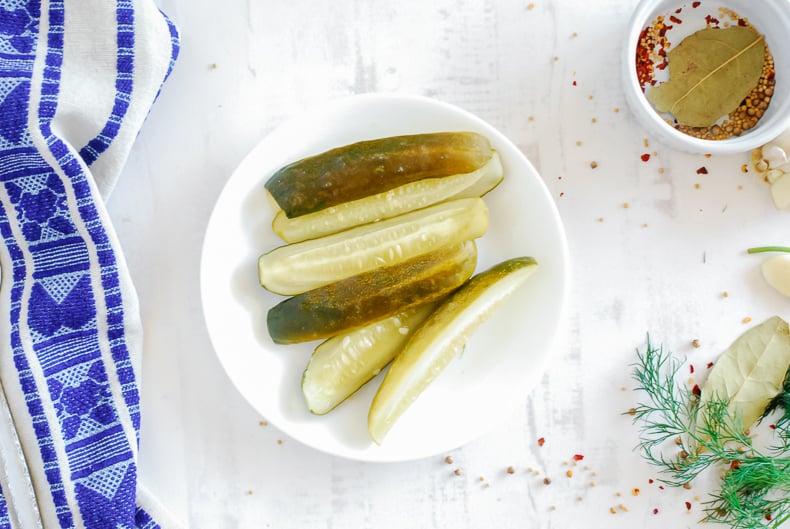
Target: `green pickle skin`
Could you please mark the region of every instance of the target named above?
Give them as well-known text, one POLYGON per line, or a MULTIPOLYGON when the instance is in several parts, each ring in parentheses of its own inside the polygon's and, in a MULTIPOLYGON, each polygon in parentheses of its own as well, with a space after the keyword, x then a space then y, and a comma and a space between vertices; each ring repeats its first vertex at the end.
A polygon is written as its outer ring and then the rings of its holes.
POLYGON ((268 332, 275 343, 288 344, 327 338, 393 315, 418 305, 439 299, 456 290, 472 275, 476 265, 477 250, 473 240, 459 244, 445 247, 394 266, 384 267, 330 284, 287 299, 270 309, 267 316, 268 332))
POLYGON ((433 178, 475 171, 484 165, 494 153, 487 138, 477 133, 469 132, 441 132, 398 136, 358 142, 293 162, 274 173, 266 183, 265 187, 289 219, 393 189, 408 183, 427 178, 433 178))

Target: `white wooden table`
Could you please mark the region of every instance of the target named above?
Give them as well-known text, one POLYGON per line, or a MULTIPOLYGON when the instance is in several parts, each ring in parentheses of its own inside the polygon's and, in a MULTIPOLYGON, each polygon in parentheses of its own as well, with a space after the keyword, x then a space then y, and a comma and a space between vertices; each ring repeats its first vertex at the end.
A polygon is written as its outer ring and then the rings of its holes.
POLYGON ((790 302, 766 286, 759 272, 761 257, 745 255, 747 246, 788 243, 789 215, 773 209, 767 186, 752 172, 741 172, 748 155, 706 157, 675 152, 651 140, 626 107, 619 78, 621 45, 634 0, 501 0, 257 1, 162 0, 160 6, 182 30, 181 56, 139 138, 109 206, 141 298, 145 328, 141 478, 166 505, 195 528, 407 528, 692 527, 700 517, 706 488, 659 490, 654 471, 635 453, 636 431, 625 411, 636 403, 630 376, 635 349, 644 345, 646 334, 702 367, 747 328, 744 317, 758 322, 774 314, 788 316, 790 302), (422 94, 460 106, 496 126, 526 154, 540 172, 557 204, 567 232, 572 262, 571 301, 543 381, 507 422, 469 445, 434 458, 407 463, 371 464, 339 459, 300 445, 264 421, 242 398, 220 366, 204 327, 199 290, 199 265, 203 234, 218 194, 238 163, 273 128, 306 106, 365 91, 422 94), (574 453, 585 457, 574 466, 574 453))

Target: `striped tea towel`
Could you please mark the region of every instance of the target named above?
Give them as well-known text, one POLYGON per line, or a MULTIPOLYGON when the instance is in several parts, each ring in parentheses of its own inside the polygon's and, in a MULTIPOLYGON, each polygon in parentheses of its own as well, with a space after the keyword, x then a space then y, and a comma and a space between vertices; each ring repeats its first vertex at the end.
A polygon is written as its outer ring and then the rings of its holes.
POLYGON ((168 525, 155 506, 149 507, 138 483, 137 459, 140 421, 140 402, 137 380, 141 355, 141 331, 136 296, 103 201, 112 189, 137 134, 177 56, 178 36, 174 27, 150 0, 0 0, 0 345, 0 529, 67 528, 150 528, 168 525))

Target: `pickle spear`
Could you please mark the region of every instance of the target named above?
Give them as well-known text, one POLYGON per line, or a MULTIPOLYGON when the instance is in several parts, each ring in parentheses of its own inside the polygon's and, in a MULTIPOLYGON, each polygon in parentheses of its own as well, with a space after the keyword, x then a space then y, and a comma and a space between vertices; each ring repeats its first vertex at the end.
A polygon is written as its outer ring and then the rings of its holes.
POLYGON ((487 138, 477 133, 469 132, 442 132, 399 136, 363 141, 341 147, 291 163, 274 173, 265 184, 265 188, 288 217, 293 218, 392 189, 418 180, 472 172, 485 165, 494 153, 487 138))
POLYGON ((437 250, 396 265, 378 268, 369 272, 338 281, 287 299, 270 309, 267 316, 267 325, 269 333, 274 342, 283 344, 294 343, 326 338, 360 327, 416 306, 443 298, 461 286, 472 274, 476 265, 477 250, 474 241, 465 242, 443 247, 437 250))
POLYGON ((481 196, 497 186, 503 180, 503 169, 498 153, 494 153, 485 165, 471 172, 442 177, 428 178, 405 184, 390 190, 370 195, 359 199, 341 203, 312 213, 290 218, 281 210, 277 212, 272 223, 272 230, 286 242, 293 243, 315 238, 426 207, 450 199, 481 196))
POLYGON ((350 332, 330 338, 322 343, 315 349, 303 374, 302 383, 302 391, 310 411, 315 414, 321 415, 329 412, 345 400, 380 372, 398 353, 415 330, 430 314, 439 302, 435 302, 416 307, 350 332))
POLYGON ((357 227, 332 235, 279 247, 261 256, 258 262, 260 284, 265 288, 278 294, 295 295, 383 266, 394 265, 435 250, 443 246, 477 238, 484 234, 488 227, 488 210, 482 198, 465 198, 446 202, 378 222, 357 227))
POLYGON ((380 444, 395 422, 452 360, 460 354, 475 329, 492 314, 497 306, 520 286, 537 268, 537 262, 531 257, 520 257, 505 261, 477 275, 442 303, 409 340, 404 349, 392 363, 372 402, 368 418, 368 428, 373 441, 380 444))

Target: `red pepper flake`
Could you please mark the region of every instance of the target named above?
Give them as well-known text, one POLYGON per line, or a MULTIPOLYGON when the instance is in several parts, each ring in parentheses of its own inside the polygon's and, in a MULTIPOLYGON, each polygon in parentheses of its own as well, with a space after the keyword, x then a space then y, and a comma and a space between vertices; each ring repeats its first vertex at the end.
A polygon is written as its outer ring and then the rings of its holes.
POLYGON ((659 485, 659 487, 657 487, 661 490, 664 490, 664 486, 663 485, 659 485))
POLYGON ((709 369, 713 367, 714 363, 715 362, 709 362, 706 367, 709 369))
POLYGON ((699 7, 701 4, 701 2, 699 1, 696 1, 692 2, 692 7, 695 8, 699 7))
POLYGON ((769 424, 769 428, 773 430, 777 429, 776 428, 776 425, 775 424, 771 424, 770 426, 769 424))
POLYGON ((654 481, 651 477, 648 481, 649 484, 653 484, 654 482, 654 481))
POLYGON ((708 171, 706 167, 704 166, 701 167, 696 170, 697 175, 698 174, 708 174, 708 171))
POLYGON ((579 454, 575 454, 573 457, 573 460, 576 461, 580 461, 584 459, 584 455, 579 454))
POLYGON ((693 374, 695 371, 694 365, 692 364, 690 364, 689 369, 690 369, 690 373, 693 374))
POLYGON ((701 390, 699 386, 700 385, 695 384, 692 389, 692 394, 697 397, 700 397, 701 395, 701 390))
POLYGON ((656 515, 658 514, 659 510, 658 508, 654 508, 653 510, 653 514, 656 515))
POLYGON ((772 520, 772 516, 771 513, 766 513, 765 518, 767 521, 771 521, 772 520))
POLYGON ((577 86, 577 82, 574 80, 572 83, 573 86, 577 86))
POLYGON ((715 18, 710 15, 706 15, 705 19, 707 24, 710 26, 718 26, 719 22, 719 20, 715 18))
POLYGON ((687 510, 691 510, 692 506, 693 505, 689 502, 687 501, 686 500, 685 505, 687 509, 687 510))
MULTIPOLYGON (((676 24, 681 24, 682 22, 682 20, 678 18, 673 15, 672 14, 669 18, 671 19, 669 20, 676 24)), ((678 12, 680 11, 675 11, 678 12)))
POLYGON ((737 470, 740 468, 741 464, 742 463, 738 460, 732 460, 730 464, 730 470, 737 470))
POLYGON ((747 26, 747 22, 743 19, 738 19, 738 26, 745 27, 747 26))
POLYGON ((682 12, 682 8, 677 8, 675 11, 676 14, 680 14, 682 12))
POLYGON ((543 446, 545 442, 545 438, 542 437, 537 440, 538 446, 542 447, 543 446))
POLYGON ((643 162, 648 162, 650 159, 650 154, 646 153, 644 154, 642 154, 641 157, 640 157, 643 162))

